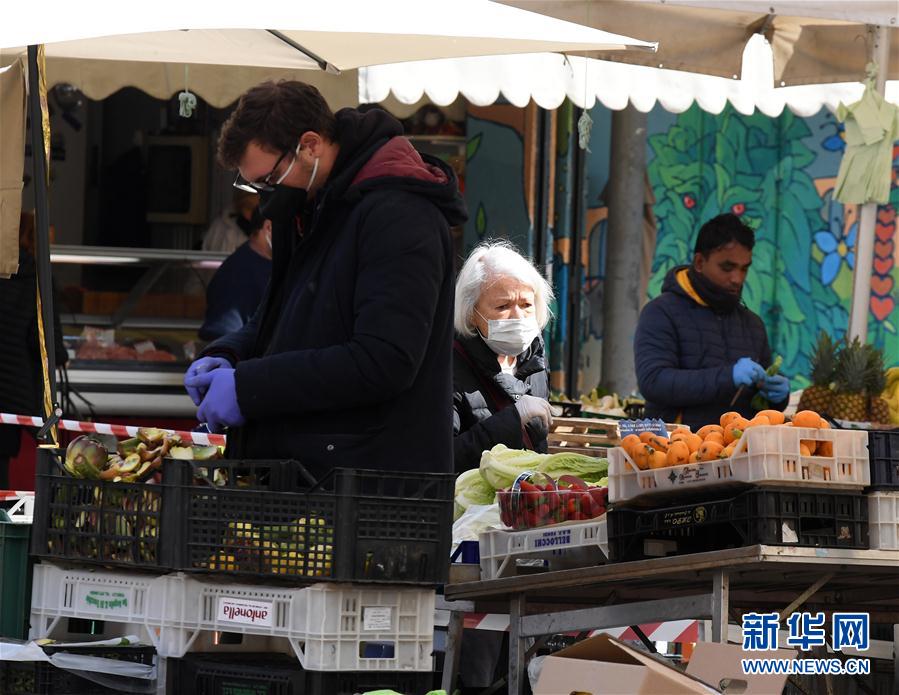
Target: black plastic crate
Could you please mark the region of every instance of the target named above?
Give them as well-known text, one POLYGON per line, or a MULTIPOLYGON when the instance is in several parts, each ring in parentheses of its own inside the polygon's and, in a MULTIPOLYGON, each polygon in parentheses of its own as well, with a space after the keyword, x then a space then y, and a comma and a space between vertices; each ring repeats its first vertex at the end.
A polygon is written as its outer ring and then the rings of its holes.
MULTIPOLYGON (((26 662, 0 661, 0 692, 4 695, 104 695, 116 693, 147 693, 155 690, 155 682, 151 681, 99 673, 91 674, 91 678, 82 678, 77 672, 58 668, 47 662, 26 662)), ((45 646, 44 651, 49 654, 64 652, 80 655, 127 661, 147 665, 153 665, 156 651, 151 647, 141 646, 119 647, 61 647, 45 646)))
POLYGON ((171 557, 167 557, 175 529, 163 529, 163 487, 157 484, 112 482, 77 479, 70 476, 61 468, 64 455, 63 450, 39 449, 37 459, 36 492, 31 551, 35 557, 157 570, 171 569, 171 557))
POLYGON ((167 692, 201 695, 347 695, 383 689, 392 689, 405 695, 422 695, 433 689, 436 674, 429 672, 390 671, 336 672, 316 672, 303 670, 296 659, 286 655, 231 653, 191 653, 180 659, 170 659, 167 663, 167 692))
POLYGON ((892 431, 868 431, 868 443, 871 478, 871 487, 877 489, 899 489, 899 430, 892 431))
POLYGON ((759 544, 802 547, 868 548, 868 501, 862 493, 814 491, 765 487, 746 491, 734 497, 647 510, 617 509, 608 512, 610 553, 612 561, 628 561, 668 555, 678 555, 759 544))
POLYGON ((450 551, 454 477, 450 474, 395 472, 332 468, 318 483, 300 464, 286 462, 275 476, 246 475, 247 462, 217 461, 185 467, 181 461, 164 461, 164 485, 176 488, 166 494, 167 509, 182 522, 182 536, 176 568, 185 571, 208 571, 247 578, 433 584, 446 582, 450 551))

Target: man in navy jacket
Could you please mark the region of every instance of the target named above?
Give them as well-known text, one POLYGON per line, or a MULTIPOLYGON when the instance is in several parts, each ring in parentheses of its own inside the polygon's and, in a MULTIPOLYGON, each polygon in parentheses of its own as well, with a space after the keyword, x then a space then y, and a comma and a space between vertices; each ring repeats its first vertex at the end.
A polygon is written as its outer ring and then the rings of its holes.
POLYGON ((214 342, 186 373, 185 385, 199 407, 198 418, 214 427, 228 426, 229 456, 252 458, 296 458, 313 468, 346 467, 451 471, 453 466, 452 417, 453 262, 449 228, 467 219, 454 171, 440 160, 420 155, 403 135, 401 124, 384 111, 344 109, 334 115, 316 88, 299 82, 262 83, 245 94, 224 126, 219 144, 219 161, 237 172, 236 185, 259 192, 261 213, 272 221, 273 263, 271 283, 259 310, 245 327, 214 342))
POLYGON ((752 258, 755 233, 734 214, 724 214, 710 220, 701 227, 696 243, 693 263, 672 269, 664 281, 662 294, 647 304, 641 313, 635 338, 635 367, 640 390, 646 400, 646 415, 684 424, 695 430, 706 424, 717 424, 722 413, 734 409, 750 419, 754 413, 750 400, 760 392, 774 409, 783 410, 789 399, 789 379, 780 375, 767 377, 765 370, 773 361, 764 325, 760 318, 741 303, 741 293, 752 258))

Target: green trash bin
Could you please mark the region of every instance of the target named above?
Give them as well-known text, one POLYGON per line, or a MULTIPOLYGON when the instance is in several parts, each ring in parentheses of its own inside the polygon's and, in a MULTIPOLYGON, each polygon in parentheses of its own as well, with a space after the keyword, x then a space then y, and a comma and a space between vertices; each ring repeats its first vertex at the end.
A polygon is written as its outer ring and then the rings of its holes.
POLYGON ((0 636, 17 639, 26 639, 28 631, 28 617, 30 613, 31 584, 32 580, 29 559, 29 547, 31 524, 11 522, 5 511, 0 510, 0 636))

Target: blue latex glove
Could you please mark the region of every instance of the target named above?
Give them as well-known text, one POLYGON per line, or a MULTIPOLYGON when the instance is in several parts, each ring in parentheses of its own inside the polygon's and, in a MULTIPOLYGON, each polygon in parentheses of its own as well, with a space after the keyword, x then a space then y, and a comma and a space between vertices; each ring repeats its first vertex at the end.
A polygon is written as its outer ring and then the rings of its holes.
POLYGON ((780 403, 784 401, 789 397, 790 391, 790 382, 788 378, 782 375, 776 375, 774 376, 766 376, 764 386, 760 389, 760 393, 771 403, 780 403))
POLYGON ((735 387, 746 386, 752 386, 763 381, 766 377, 765 369, 760 365, 748 357, 743 357, 737 361, 733 367, 732 374, 733 382, 735 387))
POLYGON ((201 391, 198 387, 191 385, 195 377, 221 367, 228 368, 233 367, 227 359, 219 357, 210 357, 206 356, 194 361, 189 367, 184 376, 184 384, 189 395, 194 404, 199 406, 205 394, 205 385, 201 391))
POLYGON ((235 372, 233 368, 220 367, 209 372, 192 377, 190 385, 206 390, 206 394, 197 412, 197 419, 208 424, 210 430, 217 431, 226 426, 230 427, 239 426, 245 423, 245 419, 240 411, 236 395, 235 372))

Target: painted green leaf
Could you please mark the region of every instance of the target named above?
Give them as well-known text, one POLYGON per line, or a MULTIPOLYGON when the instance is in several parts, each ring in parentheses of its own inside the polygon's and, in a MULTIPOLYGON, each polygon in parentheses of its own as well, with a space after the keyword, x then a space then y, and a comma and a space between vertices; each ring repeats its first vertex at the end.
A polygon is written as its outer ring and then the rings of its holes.
POLYGON ((482 140, 482 133, 479 133, 468 140, 466 144, 466 158, 467 162, 471 162, 475 155, 478 151, 482 140))
POLYGON ((486 231, 487 225, 487 217, 485 207, 483 203, 479 203, 476 215, 475 225, 476 231, 479 237, 483 237, 486 231))

